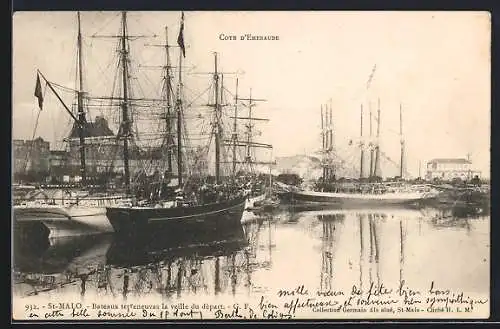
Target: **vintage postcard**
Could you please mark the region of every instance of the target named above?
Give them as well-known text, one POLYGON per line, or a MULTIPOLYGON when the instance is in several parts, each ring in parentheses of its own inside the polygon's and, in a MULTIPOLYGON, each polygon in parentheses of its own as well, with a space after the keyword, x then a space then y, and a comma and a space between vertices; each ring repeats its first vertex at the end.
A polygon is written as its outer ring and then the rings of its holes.
POLYGON ((491 18, 488 12, 248 11, 76 12, 16 12, 13 17, 13 105, 12 318, 16 320, 131 320, 284 319, 487 319, 490 315, 490 64, 491 18))

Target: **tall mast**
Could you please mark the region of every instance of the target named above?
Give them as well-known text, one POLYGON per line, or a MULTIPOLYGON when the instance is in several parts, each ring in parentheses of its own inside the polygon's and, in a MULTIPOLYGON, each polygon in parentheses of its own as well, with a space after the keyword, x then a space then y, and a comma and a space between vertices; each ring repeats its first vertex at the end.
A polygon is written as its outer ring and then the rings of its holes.
POLYGON ((330 98, 329 115, 329 122, 330 126, 329 127, 330 143, 329 147, 332 152, 333 148, 333 116, 332 105, 332 101, 330 98))
POLYGON ((323 105, 321 105, 321 119, 322 131, 323 149, 325 160, 326 158, 323 168, 323 177, 325 181, 329 179, 333 176, 334 171, 331 167, 330 160, 331 153, 333 150, 333 124, 332 105, 330 99, 330 107, 328 104, 324 104, 324 112, 323 109, 323 105))
POLYGON ((165 25, 165 43, 161 44, 150 44, 147 46, 159 47, 163 48, 165 52, 165 61, 163 65, 157 66, 142 66, 145 67, 150 67, 154 68, 158 67, 162 69, 162 87, 161 100, 164 105, 165 103, 165 125, 166 133, 163 138, 162 147, 166 147, 167 165, 167 171, 171 176, 173 165, 173 149, 175 145, 173 134, 173 117, 174 119, 173 111, 173 87, 172 80, 173 76, 172 71, 173 67, 171 63, 170 50, 173 47, 169 44, 168 33, 168 27, 165 25))
POLYGON ((171 64, 169 51, 168 34, 168 28, 169 27, 165 26, 165 45, 166 59, 165 76, 164 78, 166 87, 166 91, 165 95, 167 104, 166 123, 167 143, 167 169, 170 174, 172 171, 172 147, 173 143, 172 138, 172 134, 171 119, 172 113, 171 104, 172 100, 171 89, 171 64))
POLYGON ((252 91, 250 88, 250 94, 249 98, 243 98, 237 97, 237 101, 247 101, 250 103, 243 106, 248 107, 248 116, 237 116, 236 107, 235 110, 235 116, 230 118, 234 119, 233 123, 234 127, 233 128, 234 132, 236 132, 237 126, 237 119, 247 120, 245 127, 247 128, 245 141, 237 141, 237 135, 231 140, 229 145, 233 145, 233 152, 235 152, 235 146, 244 146, 246 151, 245 158, 243 161, 236 161, 235 157, 233 157, 233 167, 236 163, 240 163, 245 165, 262 164, 269 164, 268 162, 262 161, 256 161, 252 159, 250 149, 253 147, 272 149, 272 146, 268 144, 254 142, 252 138, 253 134, 252 132, 253 122, 251 121, 269 121, 268 119, 260 118, 253 117, 252 113, 252 109, 258 101, 265 101, 265 99, 256 99, 251 96, 252 91))
MULTIPOLYGON (((223 92, 224 94, 224 75, 221 71, 220 76, 221 81, 220 88, 220 100, 219 105, 222 111, 222 108, 224 105, 223 92)), ((222 117, 222 113, 220 113, 220 118, 222 117)), ((221 131, 219 137, 220 138, 222 133, 221 131)), ((219 124, 219 128, 221 129, 222 128, 219 124)), ((220 139, 219 139, 219 143, 220 143, 220 139)), ((220 151, 219 149, 219 153, 220 155, 220 151)), ((219 162, 220 164, 220 161, 219 162)))
MULTIPOLYGON (((323 104, 321 104, 321 119, 322 139, 322 145, 324 161, 326 157, 326 152, 327 146, 326 148, 327 142, 327 138, 325 121, 325 117, 323 109, 323 104)), ((326 161, 323 165, 323 181, 325 182, 327 178, 326 176, 327 174, 326 161)))
POLYGON ((380 99, 378 99, 377 118, 377 136, 376 134, 377 139, 376 150, 375 159, 374 176, 377 176, 380 172, 380 123, 380 99))
POLYGON ((78 49, 77 53, 78 59, 78 69, 79 83, 77 95, 78 122, 79 143, 80 155, 80 167, 81 185, 86 187, 86 165, 85 142, 85 130, 86 120, 84 108, 83 103, 83 74, 82 51, 82 38, 81 29, 80 12, 77 13, 78 27, 78 32, 77 45, 78 49))
POLYGON ((130 176, 129 165, 128 140, 130 136, 130 125, 128 109, 128 54, 126 40, 127 42, 127 14, 124 10, 122 13, 122 28, 121 45, 121 49, 120 56, 121 54, 122 72, 123 98, 122 109, 122 125, 123 145, 124 169, 126 192, 130 195, 130 176))
POLYGON ((328 166, 326 169, 326 175, 329 181, 332 175, 332 168, 330 168, 330 160, 331 160, 330 156, 331 156, 330 152, 332 149, 332 133, 331 129, 332 121, 331 112, 331 108, 328 107, 328 104, 325 104, 326 113, 327 135, 326 141, 327 143, 326 148, 327 146, 328 158, 328 166))
POLYGON ((219 85, 218 80, 219 78, 217 68, 217 53, 214 53, 214 76, 213 74, 215 89, 215 147, 215 174, 216 184, 220 184, 220 122, 219 93, 219 85))
POLYGON ((182 61, 183 55, 181 51, 179 54, 179 72, 178 83, 177 104, 177 110, 176 108, 177 116, 177 156, 178 178, 178 182, 180 188, 183 182, 183 177, 182 170, 183 172, 182 149, 182 86, 183 88, 182 79, 182 61))
POLYGON ((323 132, 324 151, 326 152, 328 143, 327 126, 327 109, 325 108, 323 112, 323 104, 321 104, 321 112, 322 116, 321 120, 323 132))
POLYGON ((224 74, 222 72, 220 73, 221 77, 220 94, 220 105, 223 106, 224 104, 223 96, 224 90, 224 74))
POLYGON ((325 113, 326 141, 326 152, 327 156, 326 175, 326 179, 329 180, 330 176, 329 160, 330 160, 329 156, 330 144, 331 143, 330 138, 330 133, 329 126, 330 122, 329 121, 329 110, 327 104, 325 104, 325 113))
MULTIPOLYGON (((334 144, 333 137, 333 116, 332 105, 332 101, 330 98, 329 107, 329 115, 328 113, 329 119, 329 124, 328 128, 329 140, 328 150, 330 155, 330 160, 332 159, 333 153, 333 142, 334 144)), ((328 173, 328 178, 331 179, 334 175, 334 170, 335 170, 332 166, 331 161, 329 162, 328 173)))
POLYGON ((250 145, 252 141, 252 133, 253 124, 251 120, 252 120, 252 109, 253 105, 252 94, 252 90, 250 87, 249 96, 249 105, 248 110, 249 108, 248 116, 249 122, 248 120, 247 131, 247 139, 246 156, 245 161, 249 162, 250 164, 252 160, 251 157, 250 149, 250 145))
MULTIPOLYGON (((372 118, 372 112, 371 101, 369 104, 369 130, 370 138, 370 142, 371 144, 373 140, 372 123, 373 119, 372 118)), ((374 162, 374 154, 373 145, 371 145, 370 150, 370 166, 369 177, 372 177, 374 174, 373 170, 374 165, 373 160, 374 162)))
POLYGON ((237 77, 236 82, 235 100, 234 111, 233 132, 233 136, 232 137, 233 141, 232 158, 232 167, 233 177, 235 176, 236 172, 236 162, 237 162, 236 158, 237 138, 237 115, 238 95, 238 79, 237 77))
MULTIPOLYGON (((375 176, 376 174, 374 166, 374 156, 373 143, 372 122, 373 118, 372 117, 372 112, 371 101, 368 101, 369 111, 369 116, 370 120, 369 124, 370 142, 370 168, 369 177, 375 176)), ((377 68, 376 64, 374 64, 374 65, 368 79, 366 86, 367 91, 369 91, 371 85, 377 68)))
MULTIPOLYGON (((131 125, 131 120, 129 110, 129 90, 130 86, 128 81, 129 77, 129 71, 128 67, 129 59, 128 41, 132 38, 128 35, 127 22, 127 12, 122 10, 121 25, 121 34, 111 36, 107 35, 95 35, 92 37, 113 38, 119 38, 119 67, 121 63, 121 73, 123 94, 122 98, 112 97, 94 97, 94 99, 99 99, 104 100, 108 99, 115 100, 119 99, 121 101, 120 106, 122 111, 121 116, 121 122, 117 138, 118 137, 123 139, 123 151, 124 173, 124 183, 127 195, 131 193, 130 184, 129 151, 129 140, 132 136, 131 125)), ((134 39, 145 37, 148 37, 145 35, 133 35, 134 39)))
POLYGON ((363 178, 364 166, 364 146, 362 136, 363 138, 363 104, 361 104, 360 113, 360 135, 361 139, 360 146, 360 178, 363 178))
POLYGON ((402 113, 402 106, 400 103, 400 141, 401 145, 400 156, 400 178, 403 179, 404 165, 404 143, 403 132, 402 113))

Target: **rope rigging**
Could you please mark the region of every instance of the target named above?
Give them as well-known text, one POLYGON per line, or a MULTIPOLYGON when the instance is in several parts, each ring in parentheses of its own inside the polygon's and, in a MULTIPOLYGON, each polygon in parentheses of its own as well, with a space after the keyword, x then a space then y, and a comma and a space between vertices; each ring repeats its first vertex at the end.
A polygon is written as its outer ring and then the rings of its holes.
MULTIPOLYGON (((63 139, 68 145, 68 161, 72 167, 80 156, 83 160, 80 164, 83 168, 87 165, 92 172, 112 171, 121 160, 126 168, 125 178, 130 177, 136 183, 140 172, 152 173, 157 168, 164 172, 167 167, 166 155, 174 161, 167 168, 175 173, 174 166, 182 166, 182 172, 187 172, 189 177, 202 166, 206 170, 213 165, 208 159, 214 137, 215 129, 220 129, 217 133, 221 135, 219 152, 220 172, 224 174, 231 172, 230 168, 222 164, 228 158, 230 151, 224 141, 233 134, 228 108, 234 105, 227 101, 233 94, 222 84, 218 90, 219 95, 214 95, 215 81, 210 81, 209 85, 200 92, 184 85, 183 81, 174 82, 175 78, 163 68, 159 83, 155 83, 157 77, 139 69, 138 62, 128 58, 134 49, 129 41, 137 38, 126 35, 126 18, 122 18, 123 25, 120 29, 121 35, 101 36, 120 39, 114 44, 112 55, 105 60, 94 61, 93 70, 98 78, 82 96, 83 82, 87 83, 93 79, 84 79, 83 61, 82 44, 89 50, 95 45, 94 41, 87 42, 87 38, 79 40, 79 53, 75 60, 80 69, 75 76, 75 89, 56 83, 50 84, 63 92, 70 93, 79 101, 83 100, 83 107, 87 116, 77 120, 88 120, 84 125, 89 134, 83 137, 79 130, 80 142, 74 135, 74 121, 70 135, 63 139), (203 111, 215 96, 220 103, 215 111, 203 111), (166 104, 165 94, 167 90, 173 97, 168 100, 174 102, 177 97, 182 99, 182 105, 166 104), (178 144, 182 146, 183 152, 172 152, 176 147, 176 143, 169 137, 175 134, 179 135, 178 144), (82 142, 82 138, 86 139, 85 147, 80 154, 74 153, 82 142), (90 110, 98 114, 106 121, 99 121, 91 116, 90 110), (183 95, 175 95, 174 83, 179 85, 183 95), (110 97, 95 97, 92 92, 98 91, 102 94, 110 94, 110 97), (180 107, 180 126, 176 126, 178 105, 180 107), (133 168, 128 175, 128 153, 133 168), (129 127, 125 127, 123 120, 128 115, 129 127), (175 160, 180 154, 183 158, 181 162, 175 160), (126 137, 122 136, 124 131, 130 132, 126 137), (205 104, 202 100, 208 97, 209 101, 205 104), (212 125, 215 120, 219 125, 212 125), (102 88, 95 87, 105 84, 102 88), (173 122, 172 127, 166 126, 173 122), (177 134, 177 129, 183 130, 177 134), (115 72, 109 73, 110 68, 115 72), (84 159, 90 160, 85 164, 84 159), (129 143, 124 142, 125 137, 129 143), (122 103, 125 98, 127 103, 122 103), (168 107, 172 112, 167 112, 168 107)), ((90 38, 99 38, 98 34, 110 25, 119 15, 113 15, 113 19, 108 20, 91 34, 90 38)), ((90 58, 91 52, 86 50, 86 57, 90 58)), ((73 103, 72 113, 77 110, 73 103)), ((38 113, 35 131, 38 125, 38 113)), ((184 186, 189 181, 185 179, 184 186)), ((242 126, 237 129, 243 131, 242 126)))

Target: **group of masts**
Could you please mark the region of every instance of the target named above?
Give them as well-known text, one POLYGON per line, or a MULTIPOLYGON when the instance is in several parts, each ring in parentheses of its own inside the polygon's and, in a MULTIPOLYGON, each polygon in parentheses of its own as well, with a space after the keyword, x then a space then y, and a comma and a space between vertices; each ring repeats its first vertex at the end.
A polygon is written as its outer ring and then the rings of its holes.
MULTIPOLYGON (((159 46, 164 47, 165 51, 165 61, 163 75, 164 86, 163 84, 162 100, 165 105, 165 116, 166 134, 164 140, 163 146, 166 150, 167 174, 173 175, 173 149, 176 148, 177 168, 177 175, 179 188, 183 186, 183 155, 182 151, 183 147, 182 137, 183 117, 183 106, 182 93, 183 89, 182 76, 182 62, 185 55, 184 49, 179 53, 178 80, 175 104, 175 109, 172 105, 173 99, 173 77, 172 70, 174 67, 171 63, 170 50, 173 46, 169 45, 168 36, 168 27, 165 27, 165 44, 159 46), (172 119, 176 119, 176 142, 174 142, 173 135, 173 124, 172 119)), ((127 42, 129 38, 127 34, 127 13, 122 11, 122 33, 121 37, 122 51, 120 52, 122 65, 123 90, 122 121, 121 138, 123 138, 124 176, 126 191, 130 195, 130 170, 128 158, 128 142, 129 138, 133 137, 130 128, 130 122, 128 108, 128 69, 127 64, 129 61, 127 46, 127 42)), ((181 23, 178 40, 179 47, 184 48, 183 38, 184 16, 182 13, 181 23)))
MULTIPOLYGON (((170 50, 171 46, 168 41, 168 28, 165 26, 165 45, 157 45, 165 48, 165 60, 163 78, 164 82, 161 99, 165 109, 165 116, 166 134, 163 140, 162 147, 166 152, 166 170, 169 174, 173 174, 173 168, 174 148, 176 152, 178 185, 181 189, 184 183, 183 142, 183 101, 182 64, 185 54, 183 33, 184 23, 184 15, 182 15, 179 36, 177 42, 183 52, 179 52, 178 81, 174 105, 174 98, 173 77, 170 50)), ((117 138, 123 142, 123 181, 126 193, 131 195, 130 150, 130 142, 134 138, 132 130, 131 104, 129 75, 130 67, 129 40, 132 36, 128 35, 127 20, 127 13, 122 11, 120 34, 107 37, 119 38, 119 64, 121 76, 121 97, 111 97, 120 102, 121 112, 121 121, 117 138)), ((238 98, 236 90, 234 124, 232 137, 230 142, 233 147, 232 172, 236 174, 236 163, 256 163, 251 159, 250 148, 255 147, 271 148, 271 145, 252 142, 252 120, 267 120, 252 117, 252 109, 256 101, 264 101, 252 98, 238 98), (236 119, 248 119, 246 140, 238 139, 236 119), (248 100, 249 117, 238 116, 238 102, 243 100, 248 100), (236 161, 236 148, 240 146, 246 146, 246 155, 244 161, 236 161)), ((85 146, 85 138, 88 137, 86 112, 84 106, 84 101, 82 39, 80 15, 79 11, 77 15, 78 27, 77 50, 77 68, 79 84, 76 91, 78 112, 75 116, 54 89, 51 83, 39 72, 42 77, 72 118, 77 128, 79 140, 81 186, 85 187, 87 183, 87 178, 85 146)), ((214 110, 214 117, 212 134, 215 138, 215 183, 220 184, 222 179, 221 168, 221 146, 227 145, 227 141, 223 140, 222 119, 223 95, 223 73, 218 71, 218 64, 217 53, 214 53, 214 69, 212 73, 215 90, 214 102, 211 106, 214 110)))
MULTIPOLYGON (((166 57, 166 62, 164 68, 164 85, 162 99, 166 104, 166 111, 165 115, 166 125, 166 145, 165 145, 167 156, 167 171, 169 175, 172 174, 172 150, 174 147, 172 128, 172 118, 176 117, 177 125, 176 133, 177 137, 177 159, 178 181, 180 187, 183 183, 182 141, 182 58, 185 53, 179 54, 178 83, 177 94, 175 108, 175 117, 172 112, 172 93, 173 89, 171 60, 169 51, 171 47, 168 42, 168 28, 165 26, 165 44, 160 46, 165 47, 166 57)), ((122 120, 120 132, 120 136, 123 140, 124 180, 127 195, 131 193, 130 182, 129 149, 129 139, 133 137, 131 129, 131 122, 129 110, 129 100, 128 96, 129 92, 129 78, 128 65, 129 61, 128 42, 129 38, 127 28, 127 13, 122 11, 122 32, 120 38, 121 47, 120 56, 120 61, 122 65, 122 120)), ((183 33, 184 16, 182 16, 180 33, 183 33)))
MULTIPOLYGON (((369 132, 370 144, 369 173, 368 178, 379 176, 381 176, 380 171, 380 148, 379 144, 380 134, 380 99, 378 99, 377 104, 377 116, 375 120, 377 124, 377 129, 375 139, 375 143, 373 143, 373 116, 372 112, 371 103, 369 105, 369 132)), ((365 174, 364 164, 365 156, 364 152, 365 150, 365 146, 363 138, 363 119, 364 115, 363 110, 363 104, 361 104, 361 108, 360 127, 360 139, 361 137, 360 146, 360 179, 365 177, 364 172, 365 174)))
MULTIPOLYGON (((322 141, 322 151, 324 155, 323 172, 323 181, 330 181, 335 175, 335 167, 332 163, 332 158, 334 149, 333 132, 334 129, 331 102, 330 105, 321 105, 321 119, 322 141)), ((380 144, 380 128, 381 116, 380 99, 377 100, 377 113, 375 121, 377 123, 375 137, 373 130, 373 114, 370 102, 369 107, 369 168, 368 178, 381 177, 381 172, 380 161, 381 157, 380 144)), ((365 153, 366 147, 364 137, 364 108, 362 103, 360 109, 360 154, 359 179, 365 178, 365 163, 366 157, 365 153)), ((402 112, 402 106, 400 103, 400 132, 399 130, 401 148, 400 153, 399 177, 403 178, 405 173, 404 165, 405 149, 405 144, 403 135, 402 112)))
POLYGON ((239 97, 239 79, 236 79, 236 86, 234 108, 234 115, 229 117, 233 120, 233 125, 231 139, 223 141, 222 145, 230 146, 232 150, 232 160, 230 161, 232 165, 232 175, 235 176, 237 172, 237 165, 239 164, 245 166, 251 171, 253 171, 253 165, 271 165, 275 163, 271 161, 257 161, 252 155, 252 148, 272 149, 272 145, 268 144, 255 142, 253 139, 254 133, 254 121, 268 121, 270 119, 254 117, 253 114, 253 109, 256 105, 256 102, 265 102, 265 99, 261 99, 253 98, 251 88, 250 90, 248 99, 239 97), (246 121, 244 126, 246 130, 244 134, 246 138, 239 138, 238 127, 238 120, 242 120, 246 121), (247 116, 238 115, 239 109, 239 105, 241 101, 247 101, 249 104, 241 104, 249 110, 247 116), (237 151, 238 147, 245 147, 245 155, 242 160, 238 160, 237 155, 237 151))
MULTIPOLYGON (((380 132, 381 116, 380 97, 377 100, 377 111, 376 118, 373 118, 371 103, 372 102, 368 101, 369 113, 369 168, 368 179, 382 176, 380 162, 381 158, 380 143, 380 132), (374 137, 373 126, 373 120, 377 123, 376 134, 374 137)), ((332 134, 333 130, 331 103, 329 108, 326 106, 324 114, 322 105, 321 112, 322 118, 321 118, 323 142, 323 152, 327 157, 332 154, 333 146, 333 138, 332 134)), ((363 103, 360 107, 360 140, 359 144, 360 150, 360 154, 359 179, 365 178, 365 150, 364 129, 363 125, 364 113, 363 103)), ((401 149, 399 171, 399 177, 403 178, 405 172, 404 165, 404 144, 402 120, 402 106, 400 103, 400 139, 401 149)), ((332 178, 331 171, 331 164, 325 164, 323 167, 323 179, 327 181, 332 178)), ((366 84, 366 90, 368 91, 373 81, 377 67, 376 63, 373 67, 366 84)))
MULTIPOLYGON (((121 114, 121 121, 118 136, 123 142, 124 184, 127 195, 131 193, 130 181, 129 148, 129 140, 134 137, 131 128, 130 98, 129 68, 129 47, 128 42, 131 37, 128 35, 127 24, 127 12, 121 12, 121 31, 120 35, 112 36, 120 39, 119 55, 120 53, 122 98, 113 97, 114 100, 120 100, 121 114)), ((77 97, 77 116, 75 116, 59 95, 52 85, 39 70, 38 73, 45 81, 50 89, 56 96, 75 123, 78 129, 80 157, 80 167, 81 187, 87 186, 87 178, 85 146, 85 139, 87 134, 86 129, 87 123, 84 105, 83 66, 82 44, 81 21, 79 11, 77 14, 78 30, 77 43, 77 70, 79 85, 76 91, 77 97)), ((166 98, 167 106, 167 126, 168 136, 171 136, 171 107, 171 73, 170 56, 168 52, 168 38, 165 46, 167 50, 166 76, 168 85, 166 98)), ((180 121, 181 105, 181 64, 179 70, 179 84, 177 101, 178 123, 177 127, 178 141, 177 149, 180 154, 181 148, 181 139, 180 137, 182 125, 180 121)), ((179 184, 182 184, 182 157, 178 155, 179 184)), ((172 169, 171 152, 166 152, 169 154, 167 162, 170 173, 172 169)), ((180 63, 182 63, 182 56, 180 56, 180 63)), ((172 144, 170 140, 168 144, 172 144)))
MULTIPOLYGON (((184 21, 184 15, 182 15, 181 24, 178 40, 178 44, 182 51, 179 55, 177 94, 175 105, 175 116, 172 112, 172 68, 169 50, 171 47, 168 42, 168 27, 165 28, 166 36, 165 42, 166 60, 164 81, 166 85, 164 91, 163 100, 167 103, 165 116, 166 120, 167 144, 167 172, 172 173, 172 161, 173 156, 172 148, 176 149, 178 184, 182 189, 184 183, 183 174, 184 169, 183 156, 183 100, 182 93, 183 87, 182 76, 183 58, 185 55, 183 35, 184 21), (175 146, 172 138, 173 132, 172 118, 176 118, 176 128, 175 134, 177 138, 175 146)), ((214 71, 212 74, 214 86, 214 101, 212 105, 214 111, 214 115, 212 135, 214 136, 215 148, 215 183, 219 185, 222 181, 221 164, 221 147, 223 143, 222 115, 223 101, 223 77, 225 73, 219 71, 218 66, 218 54, 214 52, 214 71)), ((122 115, 123 119, 124 153, 125 181, 127 192, 130 192, 130 176, 128 166, 127 140, 131 136, 127 110, 128 110, 128 104, 126 96, 127 85, 126 85, 128 54, 126 46, 127 35, 126 24, 126 13, 122 12, 122 57, 123 69, 122 69, 124 97, 123 98, 123 111, 122 115)), ((234 131, 233 134, 233 173, 235 173, 235 166, 237 162, 235 155, 235 147, 240 145, 241 141, 238 141, 234 131)), ((249 118, 239 118, 252 120, 251 113, 252 101, 259 101, 251 98, 249 99, 236 98, 235 107, 235 111, 237 111, 237 103, 241 100, 250 100, 249 110, 249 118)), ((270 145, 252 145, 251 137, 247 138, 247 147, 270 147, 270 145)), ((245 161, 249 161, 249 151, 247 151, 247 157, 245 161)), ((237 115, 234 116, 236 121, 237 115)), ((248 135, 250 136, 251 130, 248 135)))
MULTIPOLYGON (((369 125, 370 149, 370 155, 369 178, 374 177, 381 177, 380 158, 380 126, 381 118, 380 99, 377 100, 377 116, 375 120, 377 124, 377 127, 375 139, 375 143, 373 143, 373 132, 372 125, 373 119, 371 106, 369 106, 369 116, 370 120, 369 125)), ((364 166, 365 154, 364 156, 365 147, 363 137, 363 119, 364 115, 363 110, 363 104, 361 104, 360 113, 360 140, 361 138, 360 147, 360 178, 364 178, 364 166)), ((400 149, 400 154, 399 177, 403 178, 405 173, 404 166, 404 143, 402 117, 402 106, 400 103, 399 113, 400 111, 400 132, 399 130, 401 148, 400 149)))

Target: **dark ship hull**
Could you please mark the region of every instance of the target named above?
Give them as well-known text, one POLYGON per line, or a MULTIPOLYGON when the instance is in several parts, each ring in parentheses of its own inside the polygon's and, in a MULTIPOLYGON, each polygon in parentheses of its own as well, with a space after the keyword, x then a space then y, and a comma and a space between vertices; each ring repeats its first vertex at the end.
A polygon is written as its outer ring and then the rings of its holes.
POLYGON ((196 206, 167 208, 131 207, 113 207, 107 208, 107 216, 115 232, 115 236, 119 239, 123 239, 139 241, 145 241, 152 243, 168 239, 171 244, 181 243, 187 240, 193 240, 199 243, 210 242, 215 232, 230 240, 233 232, 238 232, 242 230, 241 221, 247 197, 242 196, 222 202, 196 206), (223 233, 227 231, 227 236, 223 233))
POLYGON ((432 200, 436 197, 434 193, 412 192, 378 194, 348 193, 323 192, 302 191, 293 191, 279 194, 280 199, 284 202, 292 204, 305 204, 323 206, 355 207, 400 206, 411 206, 432 200))

